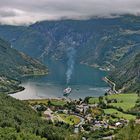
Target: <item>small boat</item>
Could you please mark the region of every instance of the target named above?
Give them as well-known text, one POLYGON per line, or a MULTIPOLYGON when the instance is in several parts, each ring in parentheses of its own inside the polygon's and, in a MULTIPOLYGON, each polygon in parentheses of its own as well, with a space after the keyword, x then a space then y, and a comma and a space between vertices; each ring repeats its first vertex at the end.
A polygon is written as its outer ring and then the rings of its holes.
POLYGON ((63 95, 66 96, 67 96, 71 93, 72 89, 69 87, 67 87, 67 88, 63 90, 63 95))

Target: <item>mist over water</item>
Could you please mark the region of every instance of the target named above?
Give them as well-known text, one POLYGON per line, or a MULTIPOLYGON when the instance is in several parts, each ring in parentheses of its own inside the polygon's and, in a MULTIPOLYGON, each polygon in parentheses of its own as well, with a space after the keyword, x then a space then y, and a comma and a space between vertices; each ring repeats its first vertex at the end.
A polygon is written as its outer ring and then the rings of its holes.
POLYGON ((67 85, 70 83, 71 77, 73 73, 75 63, 75 59, 76 51, 74 48, 75 47, 69 47, 67 50, 67 59, 68 57, 67 66, 66 77, 66 81, 67 85))

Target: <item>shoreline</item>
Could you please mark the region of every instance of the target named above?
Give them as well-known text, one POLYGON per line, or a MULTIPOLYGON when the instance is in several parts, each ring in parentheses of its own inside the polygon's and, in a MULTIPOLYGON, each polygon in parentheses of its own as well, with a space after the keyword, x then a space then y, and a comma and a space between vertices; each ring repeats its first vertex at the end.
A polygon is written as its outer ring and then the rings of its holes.
MULTIPOLYGON (((11 94, 9 95, 15 98, 20 100, 37 99, 61 99, 65 98, 62 93, 63 91, 63 87, 54 85, 48 86, 42 85, 44 86, 40 88, 43 88, 43 90, 37 89, 35 85, 31 83, 26 83, 28 84, 24 83, 26 84, 21 84, 21 86, 25 87, 25 89, 19 92, 13 93, 15 94, 11 94)), ((80 87, 80 90, 77 90, 77 86, 73 86, 75 87, 73 87, 72 86, 73 90, 72 94, 66 99, 71 100, 69 99, 74 100, 78 100, 79 98, 83 98, 83 99, 88 96, 95 97, 103 96, 105 92, 110 88, 106 87, 98 87, 100 88, 88 86, 82 87, 84 86, 80 87), (86 95, 85 92, 88 92, 86 95)), ((78 87, 79 89, 79 86, 78 87)))
MULTIPOLYGON (((25 89, 21 89, 23 90, 13 92, 12 95, 10 92, 10 96, 14 97, 15 98, 20 100, 37 99, 46 99, 50 98, 50 99, 54 98, 59 99, 65 98, 60 95, 60 92, 63 92, 61 91, 60 90, 60 88, 63 88, 61 87, 60 86, 59 89, 56 89, 52 90, 50 89, 51 87, 44 88, 43 90, 40 90, 40 91, 36 89, 36 85, 35 87, 33 83, 33 85, 29 83, 30 84, 23 83, 21 84, 20 82, 19 86, 21 86, 25 89), (44 92, 44 90, 45 88, 46 90, 46 92, 44 92), (55 91, 56 90, 56 94, 54 93, 55 91), (47 90, 48 88, 49 90, 47 90), (49 92, 50 91, 50 94, 49 92)), ((74 89, 73 91, 73 95, 71 94, 69 98, 73 99, 84 98, 87 96, 91 96, 95 97, 99 96, 96 94, 100 94, 98 95, 100 96, 104 95, 105 93, 109 88, 108 86, 104 87, 98 87, 90 86, 92 87, 88 86, 90 87, 85 87, 80 89, 80 91, 75 89, 77 89, 77 87, 72 88, 74 89), (106 88, 105 89, 103 92, 102 88, 106 88), (84 95, 84 93, 88 92, 88 93, 84 95), (97 88, 101 88, 101 90, 99 89, 97 88), (101 93, 102 95, 100 95, 101 93), (80 93, 82 94, 79 94, 80 93)), ((35 76, 44 76, 49 74, 47 73, 42 73, 44 74, 34 75, 35 74, 30 75, 26 75, 22 76, 22 78, 26 77, 35 76)), ((88 66, 91 67, 93 66, 88 66)), ((95 68, 98 69, 100 68, 95 68)), ((56 85, 55 87, 57 87, 56 85)), ((64 90, 62 89, 61 89, 61 90, 64 90)), ((79 90, 79 87, 78 88, 79 90)))
POLYGON ((80 62, 80 64, 84 65, 97 69, 101 71, 107 72, 111 71, 110 68, 106 67, 106 68, 100 66, 96 64, 91 64, 93 65, 87 64, 89 63, 80 62))
POLYGON ((32 76, 44 76, 49 74, 49 72, 44 73, 46 72, 42 73, 36 74, 29 74, 23 75, 18 79, 11 78, 9 79, 13 79, 18 82, 16 86, 19 88, 14 91, 5 93, 10 95, 15 94, 21 92, 25 90, 25 87, 20 84, 22 84, 22 80, 20 79, 32 76))
MULTIPOLYGON (((116 94, 120 93, 120 91, 117 91, 116 88, 116 84, 108 78, 106 77, 103 78, 103 79, 111 88, 112 92, 116 94)), ((110 90, 109 89, 109 91, 110 91, 110 90)))

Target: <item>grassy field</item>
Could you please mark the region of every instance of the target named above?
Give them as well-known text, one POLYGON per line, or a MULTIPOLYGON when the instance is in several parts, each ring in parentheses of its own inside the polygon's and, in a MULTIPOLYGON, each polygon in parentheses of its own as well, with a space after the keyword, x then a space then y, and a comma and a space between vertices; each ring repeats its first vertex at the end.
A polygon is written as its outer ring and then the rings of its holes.
MULTIPOLYGON (((129 94, 114 94, 106 96, 104 96, 104 101, 105 101, 107 97, 107 100, 111 100, 116 99, 117 101, 117 103, 108 103, 108 105, 112 105, 112 106, 117 108, 121 108, 124 110, 122 111, 127 111, 133 108, 135 105, 138 98, 137 94, 133 93, 129 94)), ((127 119, 127 120, 136 119, 136 116, 129 114, 124 113, 119 111, 118 110, 113 108, 108 108, 110 109, 104 109, 105 114, 108 114, 113 115, 118 118, 122 118, 127 119)), ((99 103, 99 98, 93 98, 95 97, 89 99, 89 104, 92 104, 99 103)))
POLYGON ((65 121, 63 122, 70 124, 71 125, 75 125, 79 123, 80 123, 80 118, 74 115, 60 114, 59 115, 62 119, 63 120, 65 121))
POLYGON ((48 105, 48 99, 34 99, 26 101, 31 105, 40 104, 48 105))
POLYGON ((115 109, 104 109, 105 114, 113 115, 118 118, 123 118, 127 120, 136 119, 136 116, 128 114, 125 114, 115 109))
POLYGON ((62 100, 57 100, 53 99, 55 100, 51 100, 51 104, 55 106, 64 106, 66 103, 66 101, 62 100))
POLYGON ((125 111, 127 111, 134 107, 138 98, 137 94, 131 93, 133 94, 118 94, 108 95, 107 98, 110 99, 116 99, 117 101, 117 103, 111 103, 108 105, 111 105, 118 108, 120 107, 121 108, 125 111))
POLYGON ((99 98, 93 97, 94 98, 90 98, 88 102, 90 104, 94 104, 99 103, 99 98))
POLYGON ((31 105, 39 104, 43 104, 47 106, 48 105, 48 101, 50 100, 50 103, 55 106, 63 106, 67 103, 66 102, 65 100, 53 99, 34 99, 36 100, 28 100, 28 103, 31 105))

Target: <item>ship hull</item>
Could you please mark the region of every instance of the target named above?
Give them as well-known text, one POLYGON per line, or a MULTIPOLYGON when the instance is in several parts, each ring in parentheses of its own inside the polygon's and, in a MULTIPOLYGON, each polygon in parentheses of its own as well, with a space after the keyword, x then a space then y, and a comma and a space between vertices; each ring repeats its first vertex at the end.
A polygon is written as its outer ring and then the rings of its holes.
POLYGON ((68 96, 71 92, 73 90, 69 87, 65 89, 64 89, 63 94, 64 96, 68 96))

